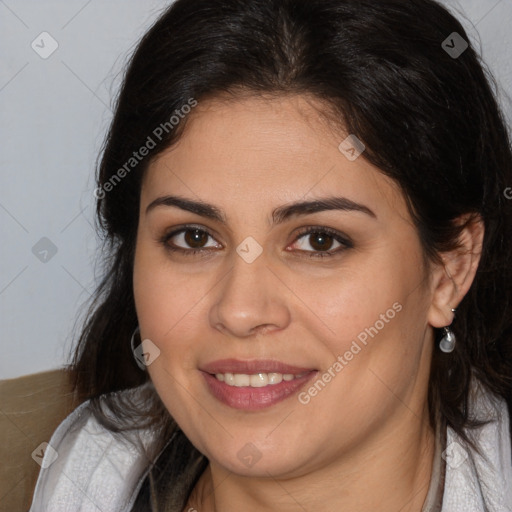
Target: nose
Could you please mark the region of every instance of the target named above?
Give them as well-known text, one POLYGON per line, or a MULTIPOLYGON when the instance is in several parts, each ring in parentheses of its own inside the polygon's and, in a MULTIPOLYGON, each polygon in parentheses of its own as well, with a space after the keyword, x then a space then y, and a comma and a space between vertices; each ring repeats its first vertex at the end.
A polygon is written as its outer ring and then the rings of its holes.
POLYGON ((244 338, 257 334, 270 332, 286 328, 290 321, 291 317, 286 297, 286 288, 269 268, 264 254, 249 264, 237 255, 231 270, 217 288, 217 294, 209 313, 210 324, 216 329, 233 337, 244 338))

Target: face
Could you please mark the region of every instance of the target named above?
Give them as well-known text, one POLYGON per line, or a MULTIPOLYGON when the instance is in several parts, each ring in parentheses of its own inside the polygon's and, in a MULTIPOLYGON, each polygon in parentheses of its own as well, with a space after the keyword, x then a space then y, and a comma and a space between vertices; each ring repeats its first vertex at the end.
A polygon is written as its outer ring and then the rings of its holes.
POLYGON ((241 475, 302 475, 368 448, 372 441, 397 431, 415 415, 425 414, 431 346, 427 315, 431 299, 419 239, 398 186, 364 159, 364 153, 356 159, 337 148, 347 135, 329 125, 317 112, 323 105, 303 96, 273 98, 246 98, 233 101, 210 100, 197 105, 179 142, 152 162, 143 181, 134 270, 134 294, 142 339, 149 339, 160 353, 147 368, 160 398, 193 444, 210 459, 211 464, 241 475))

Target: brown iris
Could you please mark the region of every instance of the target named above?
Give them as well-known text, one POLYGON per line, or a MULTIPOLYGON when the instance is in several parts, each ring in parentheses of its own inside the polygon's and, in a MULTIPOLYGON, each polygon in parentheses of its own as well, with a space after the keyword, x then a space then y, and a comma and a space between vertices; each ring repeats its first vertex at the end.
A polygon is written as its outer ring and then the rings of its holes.
POLYGON ((310 234, 310 244, 315 250, 320 251, 325 251, 330 249, 332 245, 333 241, 333 236, 326 233, 314 233, 310 234))
POLYGON ((195 230, 186 230, 184 237, 185 241, 190 247, 197 248, 201 248, 207 241, 209 235, 205 232, 196 228, 195 230))

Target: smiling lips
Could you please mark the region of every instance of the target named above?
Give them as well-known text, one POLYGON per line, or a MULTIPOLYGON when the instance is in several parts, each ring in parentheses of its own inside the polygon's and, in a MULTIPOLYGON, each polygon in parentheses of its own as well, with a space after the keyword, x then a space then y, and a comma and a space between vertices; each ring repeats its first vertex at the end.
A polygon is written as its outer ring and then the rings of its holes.
POLYGON ((271 373, 244 374, 222 373, 218 373, 215 375, 218 381, 225 382, 228 386, 241 387, 245 387, 249 386, 255 388, 264 387, 268 385, 276 385, 283 381, 291 381, 295 379, 304 376, 307 372, 302 373, 297 375, 289 374, 276 373, 271 373))
POLYGON ((210 393, 221 402, 236 409, 255 410, 269 407, 283 400, 297 391, 317 372, 313 369, 301 368, 274 361, 265 360, 241 361, 231 359, 215 361, 200 368, 210 393))

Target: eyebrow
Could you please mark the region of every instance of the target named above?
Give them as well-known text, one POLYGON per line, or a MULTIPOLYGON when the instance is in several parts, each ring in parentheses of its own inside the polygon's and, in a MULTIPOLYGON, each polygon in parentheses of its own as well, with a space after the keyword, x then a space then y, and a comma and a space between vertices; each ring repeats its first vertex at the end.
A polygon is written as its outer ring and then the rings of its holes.
MULTIPOLYGON (((278 207, 272 213, 273 224, 280 224, 292 217, 312 214, 318 212, 333 210, 344 211, 352 211, 361 212, 373 218, 377 218, 376 214, 369 208, 363 204, 357 203, 344 197, 327 197, 324 198, 306 201, 300 201, 278 207)), ((158 207, 176 207, 181 209, 218 222, 224 224, 228 223, 226 217, 222 210, 211 204, 200 201, 197 201, 177 196, 167 195, 158 198, 151 202, 146 209, 146 214, 158 207)))

